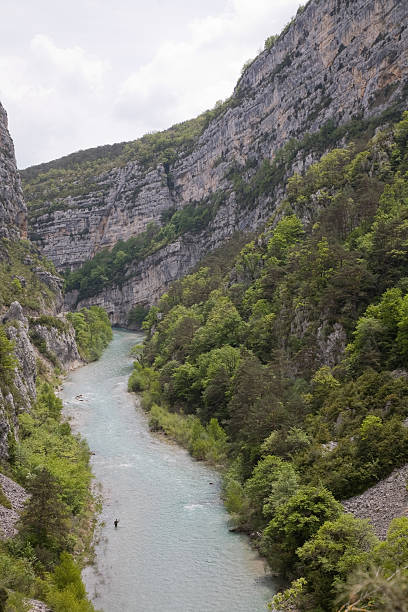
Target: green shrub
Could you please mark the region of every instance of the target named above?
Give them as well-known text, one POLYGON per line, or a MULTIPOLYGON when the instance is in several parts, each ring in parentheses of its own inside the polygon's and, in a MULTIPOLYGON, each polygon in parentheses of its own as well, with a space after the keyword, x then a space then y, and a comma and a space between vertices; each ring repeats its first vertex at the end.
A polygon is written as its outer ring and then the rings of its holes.
POLYGON ((329 606, 335 595, 340 582, 344 582, 350 574, 360 566, 367 566, 371 557, 370 552, 378 541, 368 520, 360 520, 348 514, 342 514, 339 518, 324 523, 313 537, 306 542, 302 547, 297 549, 296 554, 301 562, 300 572, 307 580, 308 590, 312 592, 318 604, 329 606))
POLYGON ((80 312, 72 312, 67 314, 67 318, 72 324, 74 328, 76 341, 81 357, 86 361, 94 361, 100 358, 104 350, 112 339, 113 336, 110 322, 107 313, 103 308, 96 306, 92 306, 88 309, 83 307, 80 312))
POLYGON ((10 501, 6 495, 5 494, 3 488, 0 483, 0 505, 1 505, 6 508, 11 509, 12 507, 12 505, 10 501))
POLYGON ((60 557, 60 562, 55 568, 53 572, 48 578, 47 601, 55 612, 93 612, 94 609, 91 603, 87 600, 86 591, 81 578, 81 570, 75 562, 72 556, 66 553, 62 553, 60 557))
POLYGON ((338 518, 341 514, 342 508, 329 491, 323 488, 309 487, 301 487, 285 504, 277 508, 274 517, 270 522, 264 532, 262 543, 262 550, 270 561, 276 563, 286 572, 293 567, 296 561, 296 551, 315 535, 325 522, 338 518))

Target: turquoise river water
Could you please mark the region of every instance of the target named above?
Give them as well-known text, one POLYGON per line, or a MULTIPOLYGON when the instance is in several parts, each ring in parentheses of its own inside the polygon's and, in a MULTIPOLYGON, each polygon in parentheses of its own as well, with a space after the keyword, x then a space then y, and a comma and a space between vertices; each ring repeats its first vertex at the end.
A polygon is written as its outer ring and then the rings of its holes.
POLYGON ((145 416, 137 405, 135 397, 127 392, 127 380, 132 368, 132 360, 129 356, 130 348, 140 340, 140 335, 115 329, 114 339, 99 361, 76 370, 65 381, 62 393, 66 413, 72 420, 73 428, 85 437, 93 453, 92 466, 96 481, 101 484, 103 499, 102 523, 96 547, 96 564, 85 569, 84 578, 87 589, 97 609, 107 612, 259 612, 267 610, 266 603, 273 595, 273 581, 264 573, 264 565, 251 548, 247 537, 228 532, 228 517, 220 499, 219 476, 203 464, 195 461, 182 449, 152 436, 149 432, 145 416), (119 518, 118 529, 113 526, 114 518, 119 518))

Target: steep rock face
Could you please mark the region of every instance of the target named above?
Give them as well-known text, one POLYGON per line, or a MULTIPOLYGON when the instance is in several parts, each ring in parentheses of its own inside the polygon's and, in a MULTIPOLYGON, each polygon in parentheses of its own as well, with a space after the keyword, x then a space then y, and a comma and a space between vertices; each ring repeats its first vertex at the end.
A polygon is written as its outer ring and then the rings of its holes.
POLYGON ((0 237, 14 238, 20 236, 26 239, 27 233, 27 212, 23 197, 20 179, 15 162, 14 146, 8 131, 7 113, 0 103, 0 237))
POLYGON ((12 303, 2 322, 7 323, 6 332, 7 336, 14 343, 14 354, 17 360, 17 365, 14 371, 13 386, 3 392, 0 388, 0 458, 6 458, 8 453, 9 435, 18 435, 18 414, 24 411, 29 411, 36 398, 36 388, 38 361, 42 360, 44 368, 50 368, 53 364, 50 359, 56 360, 59 365, 65 370, 70 370, 79 365, 81 361, 76 344, 74 331, 69 323, 64 319, 60 319, 67 328, 62 332, 55 327, 40 325, 34 327, 37 336, 45 341, 46 356, 37 349, 30 335, 30 328, 28 319, 24 315, 21 305, 17 301, 12 303))
MULTIPOLYGON (((312 0, 274 45, 260 54, 240 78, 229 106, 219 117, 211 122, 188 155, 179 154, 177 161, 169 168, 162 165, 146 173, 136 160, 97 177, 92 182, 97 186, 84 195, 65 198, 60 208, 32 220, 32 235, 45 253, 60 269, 76 267, 102 248, 142 231, 151 220, 159 221, 163 211, 172 207, 181 208, 190 203, 204 200, 217 191, 224 191, 226 196, 208 230, 189 239, 185 237, 128 271, 128 279, 122 288, 115 287, 79 304, 109 304, 109 311, 126 311, 133 298, 151 303, 166 287, 166 278, 180 277, 212 248, 218 246, 236 230, 253 229, 261 225, 281 201, 283 193, 281 184, 257 199, 250 211, 237 200, 230 172, 236 170, 247 178, 252 174, 248 165, 258 166, 263 159, 273 160, 276 154, 290 139, 303 137, 306 132, 316 133, 329 119, 342 126, 355 117, 366 118, 377 115, 393 104, 403 105, 408 89, 408 4, 399 0, 312 0)), ((295 170, 301 171, 314 160, 314 156, 299 154, 286 169, 286 176, 295 170)))
MULTIPOLYGON (((80 361, 73 330, 70 324, 61 317, 60 329, 52 326, 53 317, 59 313, 63 304, 61 288, 63 280, 47 269, 47 264, 25 243, 19 239, 26 237, 26 210, 15 160, 13 144, 7 128, 7 115, 0 104, 0 238, 8 238, 2 242, 0 252, 0 262, 8 276, 12 275, 17 282, 13 289, 15 295, 21 295, 26 304, 25 310, 17 300, 10 304, 8 291, 3 286, 0 298, 0 314, 6 335, 13 344, 13 352, 17 362, 11 382, 2 377, 0 383, 0 459, 6 459, 8 454, 10 438, 18 436, 18 415, 23 411, 29 411, 36 398, 36 386, 38 363, 42 362, 42 368, 50 370, 55 360, 66 370, 76 366, 80 361), (46 314, 49 326, 35 325, 36 337, 45 343, 45 355, 38 350, 33 340, 32 329, 34 318, 46 314), (18 270, 18 274, 13 274, 13 270, 18 270)), ((8 282, 7 277, 3 276, 3 281, 8 282)))
POLYGON ((64 370, 69 370, 73 369, 82 363, 75 340, 75 333, 72 327, 67 322, 67 329, 64 331, 60 331, 54 327, 48 327, 41 325, 36 325, 35 330, 40 338, 44 340, 48 352, 56 358, 58 364, 60 364, 64 370))
POLYGON ((165 170, 161 167, 146 173, 136 162, 128 164, 125 168, 119 168, 95 178, 95 190, 84 196, 69 197, 65 199, 64 208, 31 221, 30 236, 48 258, 52 260, 58 269, 76 267, 93 256, 101 248, 113 246, 119 239, 125 240, 145 230, 148 223, 159 219, 162 212, 172 206, 172 199, 167 186, 165 170))
POLYGON ((142 262, 131 267, 128 272, 130 278, 122 285, 114 285, 105 289, 96 296, 78 301, 78 292, 74 291, 66 295, 66 304, 68 308, 80 308, 95 305, 103 307, 108 314, 113 325, 126 326, 128 321, 128 313, 135 304, 150 304, 156 301, 170 283, 187 273, 202 257, 205 253, 201 243, 190 236, 185 236, 180 239, 148 257, 142 262))

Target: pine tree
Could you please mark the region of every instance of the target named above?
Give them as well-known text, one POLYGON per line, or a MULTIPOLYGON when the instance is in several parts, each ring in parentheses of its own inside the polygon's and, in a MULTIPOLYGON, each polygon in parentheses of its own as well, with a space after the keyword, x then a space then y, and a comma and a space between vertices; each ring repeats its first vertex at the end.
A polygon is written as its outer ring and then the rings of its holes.
POLYGON ((60 498, 61 493, 60 486, 57 480, 46 468, 42 468, 26 488, 31 495, 20 519, 20 532, 31 544, 35 548, 38 558, 47 565, 54 560, 61 551, 67 548, 67 538, 69 531, 69 511, 66 505, 60 498))

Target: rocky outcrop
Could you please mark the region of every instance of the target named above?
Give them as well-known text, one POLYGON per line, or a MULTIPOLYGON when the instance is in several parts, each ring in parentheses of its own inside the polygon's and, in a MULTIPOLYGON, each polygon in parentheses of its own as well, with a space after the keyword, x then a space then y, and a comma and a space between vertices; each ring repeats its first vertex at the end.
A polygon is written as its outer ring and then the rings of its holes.
POLYGON ((64 370, 69 370, 78 366, 82 361, 79 355, 75 340, 74 330, 64 318, 56 318, 56 325, 36 325, 36 320, 32 319, 30 325, 19 302, 13 302, 2 321, 6 324, 6 334, 13 343, 14 347, 14 354, 17 359, 17 364, 14 371, 13 384, 7 387, 5 391, 0 390, 0 459, 8 456, 9 435, 18 436, 18 414, 24 411, 30 411, 32 404, 36 398, 36 388, 38 361, 42 361, 44 369, 51 369, 56 364, 64 370), (43 340, 45 344, 37 342, 43 340))
POLYGON ((15 163, 14 145, 8 131, 7 113, 0 103, 0 238, 4 237, 8 238, 27 237, 27 212, 23 197, 20 178, 15 163))
POLYGON ((30 612, 52 612, 52 610, 43 602, 36 600, 27 600, 28 605, 30 606, 29 611, 30 612))
POLYGON ((34 330, 42 340, 44 340, 48 354, 54 356, 58 364, 63 370, 68 371, 78 367, 82 362, 76 343, 74 330, 68 322, 63 319, 59 319, 66 325, 66 330, 62 331, 53 326, 49 327, 42 325, 35 325, 34 330))
MULTIPOLYGON (((259 197, 250 209, 236 197, 230 173, 237 172, 247 180, 264 159, 273 160, 280 149, 293 138, 301 139, 306 132, 315 133, 330 121, 342 126, 350 121, 379 115, 393 104, 403 105, 408 91, 408 5, 398 0, 311 0, 273 46, 261 53, 243 74, 226 109, 208 125, 189 154, 181 150, 176 161, 147 171, 135 160, 87 181, 92 186, 81 195, 73 194, 52 205, 59 208, 35 218, 31 221, 31 234, 43 251, 60 269, 76 267, 103 248, 142 232, 150 221, 160 222, 163 211, 172 208, 179 209, 193 202, 202 202, 216 192, 224 192, 224 200, 206 232, 189 238, 184 237, 128 271, 126 284, 105 290, 94 299, 84 301, 79 306, 90 303, 106 304, 109 311, 128 311, 132 300, 151 302, 165 289, 167 280, 179 277, 194 266, 205 253, 221 244, 236 230, 252 230, 261 225, 283 198, 283 179, 295 170, 301 171, 315 159, 313 153, 303 151, 288 165, 280 183, 259 197)), ((126 320, 121 316, 113 321, 124 324, 126 320)))
POLYGON ((26 237, 26 210, 15 160, 13 144, 7 128, 7 115, 0 104, 0 238, 8 238, 1 243, 0 261, 4 270, 9 271, 16 283, 13 289, 25 305, 25 310, 19 301, 15 301, 9 305, 4 296, 9 299, 9 288, 3 288, 0 303, 0 314, 6 335, 13 345, 13 351, 16 363, 11 381, 5 376, 0 377, 0 459, 7 459, 10 440, 14 437, 18 437, 18 415, 24 411, 30 411, 36 396, 36 387, 38 364, 45 372, 57 365, 66 370, 76 366, 81 361, 78 352, 72 327, 62 316, 56 317, 62 308, 62 279, 51 272, 50 266, 39 257, 35 250, 19 240, 26 237))

